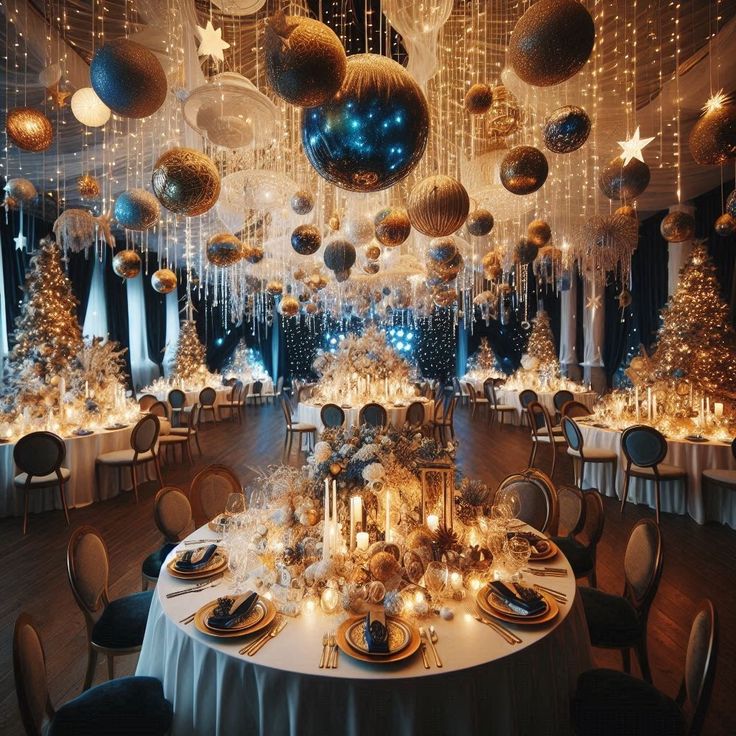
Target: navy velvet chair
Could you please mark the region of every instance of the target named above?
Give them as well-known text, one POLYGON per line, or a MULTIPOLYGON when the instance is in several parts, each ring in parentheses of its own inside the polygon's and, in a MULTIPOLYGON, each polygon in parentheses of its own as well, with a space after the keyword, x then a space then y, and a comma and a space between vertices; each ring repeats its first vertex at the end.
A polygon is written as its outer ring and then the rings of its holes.
POLYGON ((343 426, 345 421, 345 415, 343 409, 337 405, 332 403, 328 403, 323 405, 320 411, 320 420, 324 427, 335 428, 343 426))

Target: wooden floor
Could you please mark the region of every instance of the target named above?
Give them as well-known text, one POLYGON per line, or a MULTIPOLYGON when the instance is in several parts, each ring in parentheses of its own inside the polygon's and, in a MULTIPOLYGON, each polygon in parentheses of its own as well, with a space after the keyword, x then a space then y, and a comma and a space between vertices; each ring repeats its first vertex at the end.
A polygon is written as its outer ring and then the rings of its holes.
MULTIPOLYGON (((715 689, 704 733, 713 736, 729 736, 736 733, 736 700, 733 695, 736 684, 736 532, 718 525, 699 526, 689 518, 664 515, 662 523, 665 562, 663 578, 649 621, 649 647, 655 685, 674 696, 682 675, 689 624, 698 602, 707 595, 714 600, 720 619, 721 643, 715 689)), ((22 537, 20 518, 0 518, 0 623, 3 633, 0 642, 0 733, 10 736, 23 733, 15 696, 12 667, 12 627, 20 611, 29 611, 40 626, 46 651, 52 701, 59 704, 80 693, 86 658, 84 620, 74 601, 66 579, 65 550, 69 532, 59 511, 32 516, 28 536, 22 537)), ((108 544, 111 561, 111 598, 140 590, 140 562, 161 543, 152 519, 153 484, 147 485, 137 506, 128 493, 106 502, 71 511, 72 528, 87 523, 99 529, 108 544)), ((250 408, 243 427, 229 423, 205 426, 202 433, 204 458, 196 458, 197 468, 215 462, 231 465, 238 471, 244 483, 253 476, 253 468, 281 462, 284 417, 276 406, 250 408)), ((525 430, 509 427, 487 431, 484 419, 471 420, 465 408, 455 414, 459 442, 458 463, 463 473, 496 486, 503 477, 526 466, 529 442, 525 430)), ((613 499, 605 499, 606 526, 599 550, 599 587, 612 593, 623 590, 622 558, 628 533, 637 519, 654 515, 648 508, 629 505, 622 519, 613 499)), ((195 469, 185 466, 163 468, 166 483, 186 487, 195 469)), ((596 651, 596 661, 602 666, 621 667, 617 653, 596 651)), ((136 657, 119 658, 116 674, 133 674, 136 657)), ((571 469, 565 461, 557 481, 570 479, 571 469)), ((95 683, 105 679, 104 660, 98 667, 95 683)), ((542 468, 548 470, 548 455, 542 455, 542 468)), ((295 450, 291 462, 299 461, 295 450)))

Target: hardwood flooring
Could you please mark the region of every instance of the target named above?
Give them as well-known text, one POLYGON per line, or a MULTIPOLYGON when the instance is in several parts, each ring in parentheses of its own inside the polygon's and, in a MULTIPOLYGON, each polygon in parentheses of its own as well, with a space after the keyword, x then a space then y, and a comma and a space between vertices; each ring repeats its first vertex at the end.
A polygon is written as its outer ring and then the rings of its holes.
MULTIPOLYGON (((689 518, 664 514, 662 521, 665 560, 663 577, 649 620, 649 647, 655 685, 672 696, 677 692, 684 667, 685 651, 691 619, 699 601, 708 595, 715 602, 720 620, 720 651, 714 692, 704 732, 707 736, 729 736, 736 732, 736 700, 732 697, 736 681, 736 567, 736 532, 720 525, 699 526, 689 518)), ((20 518, 0 518, 0 627, 0 733, 10 736, 22 734, 12 672, 12 628, 18 613, 28 611, 39 624, 45 646, 52 703, 62 703, 80 693, 86 661, 84 620, 75 603, 66 579, 65 550, 70 531, 64 524, 61 511, 31 516, 29 533, 23 538, 20 518)), ((140 590, 140 563, 161 541, 152 519, 153 483, 145 485, 138 506, 130 494, 70 512, 72 528, 88 523, 99 529, 108 544, 110 559, 110 592, 112 598, 140 590)), ((245 484, 254 474, 254 468, 280 463, 283 445, 283 418, 279 408, 273 405, 249 408, 243 426, 226 422, 205 426, 201 434, 204 457, 195 457, 195 467, 170 465, 164 468, 164 482, 186 488, 194 472, 209 463, 225 463, 235 468, 245 484)), ((471 421, 468 409, 457 410, 458 464, 464 473, 495 486, 507 475, 526 467, 529 448, 528 431, 508 426, 487 430, 484 416, 471 421)), ((601 589, 619 593, 623 587, 622 559, 629 531, 638 518, 654 516, 649 508, 629 504, 622 519, 614 499, 605 499, 606 525, 599 549, 598 578, 601 589)), ((600 666, 622 667, 618 653, 595 650, 596 661, 600 666)), ((118 658, 115 671, 117 675, 133 674, 136 657, 118 658)), ((571 480, 571 467, 565 459, 557 475, 557 483, 571 480)), ((549 471, 549 449, 543 448, 537 464, 549 471)), ((100 661, 94 683, 102 682, 106 677, 104 660, 100 661)), ((300 459, 294 449, 290 462, 297 464, 300 459)))

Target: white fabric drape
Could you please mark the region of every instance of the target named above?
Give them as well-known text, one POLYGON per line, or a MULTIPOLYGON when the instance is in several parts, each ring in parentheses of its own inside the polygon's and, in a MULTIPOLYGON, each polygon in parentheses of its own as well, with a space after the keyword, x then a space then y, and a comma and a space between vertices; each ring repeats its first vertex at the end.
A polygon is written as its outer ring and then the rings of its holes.
POLYGON ((605 292, 603 287, 590 278, 586 277, 584 283, 584 296, 585 302, 583 316, 584 322, 583 326, 584 334, 584 353, 582 365, 586 367, 604 367, 602 352, 604 335, 604 302, 605 292))
POLYGON ((561 292, 560 303, 561 307, 560 330, 560 348, 559 359, 562 366, 576 365, 580 362, 577 353, 577 327, 576 323, 577 317, 577 278, 574 272, 570 275, 570 285, 568 289, 561 292))
MULTIPOLYGON (((8 353, 8 332, 6 316, 5 301, 5 293, 4 288, 0 288, 0 378, 4 372, 4 365, 5 359, 8 353)), ((0 257, 0 284, 4 284, 4 273, 2 259, 0 257)))
POLYGON ((146 314, 143 289, 142 275, 132 279, 128 279, 126 284, 127 292, 129 328, 129 352, 131 367, 131 376, 133 385, 147 385, 160 374, 158 368, 148 357, 147 346, 147 331, 146 314))
POLYGON ((101 337, 105 338, 108 334, 107 309, 104 281, 104 270, 107 265, 95 257, 95 262, 93 266, 93 272, 86 312, 83 324, 83 334, 87 337, 101 337))
POLYGON ((166 340, 163 361, 163 365, 164 375, 168 377, 173 373, 176 350, 180 329, 178 295, 176 290, 166 295, 165 303, 166 309, 166 340))

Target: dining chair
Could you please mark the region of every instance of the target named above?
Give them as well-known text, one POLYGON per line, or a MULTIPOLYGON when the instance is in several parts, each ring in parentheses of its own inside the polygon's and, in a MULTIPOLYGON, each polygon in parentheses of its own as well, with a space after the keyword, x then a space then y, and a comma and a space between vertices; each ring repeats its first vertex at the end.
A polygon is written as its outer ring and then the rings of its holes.
POLYGON ((618 455, 616 451, 603 448, 586 448, 581 430, 575 421, 567 416, 563 416, 561 426, 563 435, 568 445, 567 454, 573 458, 574 480, 575 484, 583 489, 585 463, 611 465, 611 487, 615 488, 618 459, 618 455))
POLYGON ((539 398, 536 392, 530 389, 524 389, 519 393, 518 397, 521 408, 520 425, 522 425, 526 422, 528 422, 528 416, 527 409, 530 403, 534 402, 538 402, 539 398))
POLYGON ((588 406, 581 402, 576 400, 565 402, 561 410, 561 416, 567 416, 573 419, 590 416, 592 413, 588 406))
POLYGON ((489 402, 486 396, 479 396, 471 382, 466 382, 465 384, 467 395, 470 401, 471 407, 471 419, 475 417, 476 410, 480 406, 485 406, 488 411, 489 402))
POLYGON ((62 438, 52 432, 38 431, 22 436, 15 445, 13 452, 13 459, 20 473, 14 477, 14 486, 23 491, 24 501, 23 534, 27 534, 28 526, 30 492, 36 490, 53 487, 57 487, 67 527, 69 523, 69 517, 65 494, 65 483, 71 478, 71 471, 67 468, 62 467, 66 454, 66 446, 62 438))
POLYGON ((167 486, 159 490, 154 500, 153 516, 155 524, 164 537, 164 543, 160 548, 146 557, 142 564, 142 591, 147 590, 149 583, 155 585, 159 577, 160 570, 166 558, 174 547, 193 530, 193 520, 191 504, 185 493, 175 486, 167 486))
POLYGON ((169 435, 178 435, 186 437, 187 441, 187 452, 191 461, 191 444, 193 439, 196 444, 200 457, 202 454, 199 438, 199 425, 201 405, 198 402, 190 407, 190 411, 186 412, 184 416, 186 420, 185 426, 172 428, 169 435))
POLYGON ((448 401, 435 401, 435 409, 433 419, 433 433, 437 434, 442 444, 445 445, 448 443, 447 436, 448 429, 451 437, 454 441, 454 412, 458 401, 457 397, 453 395, 448 401))
POLYGON ((279 387, 278 380, 276 385, 271 385, 271 391, 263 391, 263 388, 261 393, 262 397, 266 400, 266 403, 270 403, 274 399, 280 394, 283 387, 283 377, 279 377, 280 382, 281 380, 281 384, 279 387))
POLYGON ((624 557, 624 572, 625 582, 623 594, 617 595, 606 593, 596 588, 578 587, 584 607, 591 643, 595 647, 621 650, 623 665, 626 672, 630 672, 630 648, 635 649, 642 676, 651 683, 651 675, 647 650, 647 626, 650 609, 657 592, 662 573, 663 559, 661 534, 658 525, 650 519, 642 519, 634 526, 629 536, 624 557))
POLYGON ((374 402, 370 402, 361 407, 358 418, 358 426, 366 425, 378 428, 385 428, 388 423, 388 417, 386 409, 380 404, 374 402))
POLYGON ((97 530, 87 525, 75 529, 69 540, 67 548, 67 570, 69 583, 75 599, 84 616, 87 630, 88 646, 88 660, 83 689, 88 690, 93 680, 98 654, 103 654, 107 659, 109 680, 114 678, 114 657, 139 652, 142 645, 149 610, 152 598, 152 590, 132 594, 110 601, 108 592, 109 574, 109 558, 106 544, 97 530))
POLYGON ((508 476, 503 480, 496 491, 493 503, 511 501, 517 509, 514 515, 517 519, 525 522, 538 531, 552 534, 556 533, 558 525, 559 511, 556 488, 550 478, 541 471, 530 467, 520 473, 516 473, 508 476))
POLYGON ((561 418, 561 412, 564 404, 574 400, 574 395, 571 391, 562 389, 555 392, 553 396, 553 405, 555 409, 555 424, 558 424, 561 418))
MULTIPOLYGON (((712 485, 724 488, 730 490, 736 490, 736 469, 721 469, 711 468, 702 471, 702 484, 704 492, 708 493, 708 487, 712 485)), ((736 437, 731 444, 732 455, 736 460, 736 437)))
POLYGON ((500 417, 499 425, 503 425, 506 414, 513 414, 516 410, 515 406, 502 404, 498 402, 496 391, 495 379, 487 379, 484 382, 484 391, 489 402, 488 407, 488 423, 492 426, 497 417, 500 417))
POLYGON ((231 493, 243 493, 243 487, 235 471, 227 466, 219 464, 212 464, 199 471, 192 480, 189 490, 189 499, 196 529, 224 512, 227 500, 231 493))
POLYGON ((252 400, 253 404, 263 404, 263 382, 259 380, 256 380, 251 383, 251 385, 248 397, 252 400))
POLYGON ((297 405, 311 398, 311 395, 315 384, 307 383, 300 386, 297 391, 296 396, 296 401, 297 405))
MULTIPOLYGON (((185 458, 185 454, 190 465, 194 463, 188 436, 189 426, 182 428, 177 427, 176 429, 184 429, 185 433, 177 432, 173 432, 173 428, 169 430, 166 434, 159 433, 158 442, 158 446, 159 456, 168 464, 170 459, 176 463, 176 448, 179 448, 180 454, 180 462, 183 463, 185 458)), ((191 413, 185 414, 188 423, 191 418, 191 413)))
POLYGON ((179 426, 182 413, 184 413, 187 402, 187 398, 185 392, 177 388, 169 390, 167 397, 167 401, 171 409, 171 414, 172 426, 179 426))
POLYGON ((149 393, 141 396, 138 400, 139 407, 141 412, 145 412, 149 411, 151 405, 157 402, 158 398, 154 395, 149 393))
POLYGON ((425 407, 423 402, 415 401, 409 404, 406 414, 406 423, 410 429, 417 430, 421 430, 424 425, 425 413, 425 407))
POLYGON ((464 405, 467 405, 468 397, 467 393, 462 391, 462 387, 459 380, 455 375, 452 378, 453 393, 454 397, 464 405))
POLYGON ((149 406, 148 413, 171 422, 172 417, 171 408, 167 402, 161 401, 157 401, 149 406))
POLYGON ((90 736, 94 734, 124 734, 144 736, 163 736, 169 732, 173 716, 172 705, 165 699, 161 682, 157 678, 138 676, 118 678, 90 689, 56 709, 51 701, 49 690, 45 651, 36 624, 28 613, 22 611, 15 621, 13 636, 13 667, 16 693, 22 722, 27 736, 90 736))
POLYGON ((150 462, 154 463, 160 489, 163 484, 157 448, 160 426, 158 417, 153 414, 146 414, 137 423, 132 431, 130 441, 131 448, 103 453, 97 457, 95 463, 95 470, 98 494, 101 488, 101 478, 100 473, 102 466, 117 467, 119 484, 122 488, 121 477, 122 468, 129 467, 131 471, 133 489, 137 504, 138 500, 137 467, 150 462))
POLYGON ((200 392, 198 398, 198 402, 200 405, 200 421, 202 420, 205 412, 210 412, 215 423, 218 421, 216 404, 217 398, 217 393, 215 389, 211 387, 204 387, 200 392))
POLYGON ((332 403, 328 403, 323 405, 320 411, 320 418, 321 422, 324 427, 335 428, 344 426, 345 420, 345 414, 342 408, 336 404, 332 403))
POLYGON ((699 605, 693 618, 688 639, 683 677, 676 698, 671 698, 647 682, 620 671, 600 668, 583 672, 579 677, 571 705, 571 717, 574 733, 580 736, 669 736, 676 734, 699 736, 702 732, 713 689, 719 645, 718 619, 715 608, 709 599, 704 599, 699 605))
POLYGON ((301 452, 301 439, 304 434, 307 438, 307 449, 311 450, 316 440, 317 428, 315 425, 303 422, 294 421, 291 404, 283 394, 279 397, 286 424, 286 432, 283 455, 285 457, 289 455, 291 451, 292 442, 295 435, 299 437, 299 448, 301 452))
POLYGON ((628 495, 630 480, 633 477, 655 482, 655 499, 656 523, 660 524, 660 487, 662 482, 682 481, 684 486, 684 501, 686 511, 688 507, 688 479, 687 470, 678 466, 663 463, 668 449, 666 438, 655 428, 645 425, 635 425, 624 430, 621 436, 621 445, 626 461, 624 476, 624 486, 621 501, 621 515, 623 513, 628 495))
POLYGON ((550 416, 545 407, 537 401, 533 401, 527 406, 526 411, 531 433, 532 444, 529 462, 529 467, 534 467, 538 448, 543 444, 549 445, 552 450, 552 461, 550 477, 554 478, 558 448, 564 447, 565 441, 561 428, 553 426, 550 416))
POLYGON ((221 418, 223 410, 228 410, 230 419, 242 424, 243 394, 245 387, 242 381, 238 380, 231 386, 231 390, 226 400, 218 404, 221 418))

